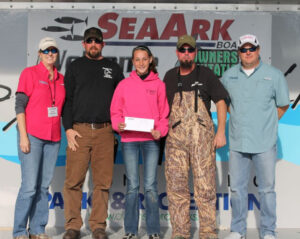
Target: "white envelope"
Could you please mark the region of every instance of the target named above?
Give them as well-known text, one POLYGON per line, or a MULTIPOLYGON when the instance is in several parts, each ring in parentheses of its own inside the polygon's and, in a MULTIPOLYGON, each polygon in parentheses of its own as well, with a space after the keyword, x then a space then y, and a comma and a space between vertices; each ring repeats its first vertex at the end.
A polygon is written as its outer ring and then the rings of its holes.
POLYGON ((125 130, 137 131, 146 132, 151 132, 152 129, 154 129, 154 119, 137 118, 135 117, 125 117, 125 123, 126 125, 125 130))

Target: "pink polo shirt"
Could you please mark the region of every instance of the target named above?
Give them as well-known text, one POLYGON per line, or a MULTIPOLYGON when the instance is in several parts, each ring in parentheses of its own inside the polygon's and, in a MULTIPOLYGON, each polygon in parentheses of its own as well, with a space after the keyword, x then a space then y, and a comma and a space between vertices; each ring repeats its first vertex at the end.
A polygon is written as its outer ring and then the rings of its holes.
POLYGON ((65 99, 64 76, 58 72, 56 68, 54 70, 54 80, 52 81, 48 80, 49 73, 42 62, 35 66, 25 68, 20 76, 17 92, 25 93, 29 98, 29 100, 25 110, 26 122, 26 128, 28 133, 38 138, 45 140, 56 141, 54 142, 60 141, 61 137, 61 120, 60 120, 62 109, 65 99), (52 101, 55 100, 55 107, 57 107, 58 115, 54 117, 48 117, 48 107, 52 107, 52 101))

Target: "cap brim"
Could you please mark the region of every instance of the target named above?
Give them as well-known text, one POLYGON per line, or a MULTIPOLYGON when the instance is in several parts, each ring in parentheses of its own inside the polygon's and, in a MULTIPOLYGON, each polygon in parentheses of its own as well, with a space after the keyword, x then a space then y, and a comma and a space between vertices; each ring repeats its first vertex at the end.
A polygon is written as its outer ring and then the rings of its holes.
POLYGON ((177 45, 178 50, 180 48, 184 45, 188 45, 194 48, 196 48, 196 46, 192 45, 189 43, 184 42, 184 43, 177 44, 177 45))
POLYGON ((54 47, 54 48, 58 49, 57 45, 55 44, 48 43, 44 45, 40 50, 43 50, 41 51, 45 50, 50 47, 54 47))
POLYGON ((103 38, 101 37, 98 36, 100 35, 90 34, 88 35, 83 39, 86 40, 90 38, 94 38, 102 42, 103 40, 103 38))
POLYGON ((256 47, 260 45, 258 44, 256 44, 252 42, 245 42, 238 47, 241 48, 242 47, 246 44, 251 44, 251 45, 256 47))

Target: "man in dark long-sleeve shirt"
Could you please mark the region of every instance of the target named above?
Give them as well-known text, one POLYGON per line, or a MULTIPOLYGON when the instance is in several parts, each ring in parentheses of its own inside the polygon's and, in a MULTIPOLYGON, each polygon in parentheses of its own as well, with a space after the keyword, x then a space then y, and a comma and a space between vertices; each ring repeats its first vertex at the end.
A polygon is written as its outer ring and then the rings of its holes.
POLYGON ((108 201, 108 192, 112 182, 113 166, 114 138, 110 120, 110 104, 115 89, 117 85, 124 77, 119 65, 104 58, 101 54, 104 45, 102 33, 98 28, 90 28, 85 31, 83 46, 85 50, 85 55, 71 63, 65 76, 66 101, 63 112, 63 123, 65 128, 68 143, 66 167, 66 177, 64 187, 65 232, 63 239, 76 239, 80 237, 80 229, 82 225, 81 210, 82 187, 90 161, 92 170, 93 184, 93 205, 89 223, 94 239, 108 239, 105 232, 106 224, 108 201))

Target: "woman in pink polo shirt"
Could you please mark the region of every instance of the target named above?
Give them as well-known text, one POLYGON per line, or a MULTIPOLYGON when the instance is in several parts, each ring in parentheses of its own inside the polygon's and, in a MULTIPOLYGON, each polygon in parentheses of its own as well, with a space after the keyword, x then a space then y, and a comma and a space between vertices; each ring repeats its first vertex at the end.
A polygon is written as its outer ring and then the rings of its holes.
POLYGON ((146 213, 146 228, 149 239, 160 239, 160 226, 157 185, 156 174, 160 148, 160 138, 165 136, 168 131, 168 120, 169 108, 166 96, 165 84, 159 78, 156 69, 153 55, 148 47, 142 45, 134 48, 132 52, 132 60, 135 70, 131 72, 130 76, 119 83, 114 94, 111 105, 111 119, 113 129, 119 132, 121 137, 123 159, 125 164, 127 183, 127 189, 125 201, 125 216, 124 220, 125 232, 123 239, 137 239, 139 220, 139 154, 140 150, 143 157, 144 169, 144 189, 146 213), (126 117, 135 118, 142 118, 152 120, 153 125, 147 129, 144 128, 127 130, 126 126, 126 117))
POLYGON ((46 239, 50 238, 45 234, 45 227, 48 221, 48 189, 52 179, 60 145, 61 133, 60 117, 65 98, 65 93, 63 77, 57 70, 54 65, 58 56, 58 46, 53 38, 46 37, 42 39, 39 44, 39 52, 40 64, 30 67, 24 69, 20 76, 16 97, 16 110, 18 126, 18 154, 21 165, 21 171, 22 181, 16 202, 15 209, 13 235, 14 239, 46 239), (29 222, 29 228, 26 227, 29 222))

